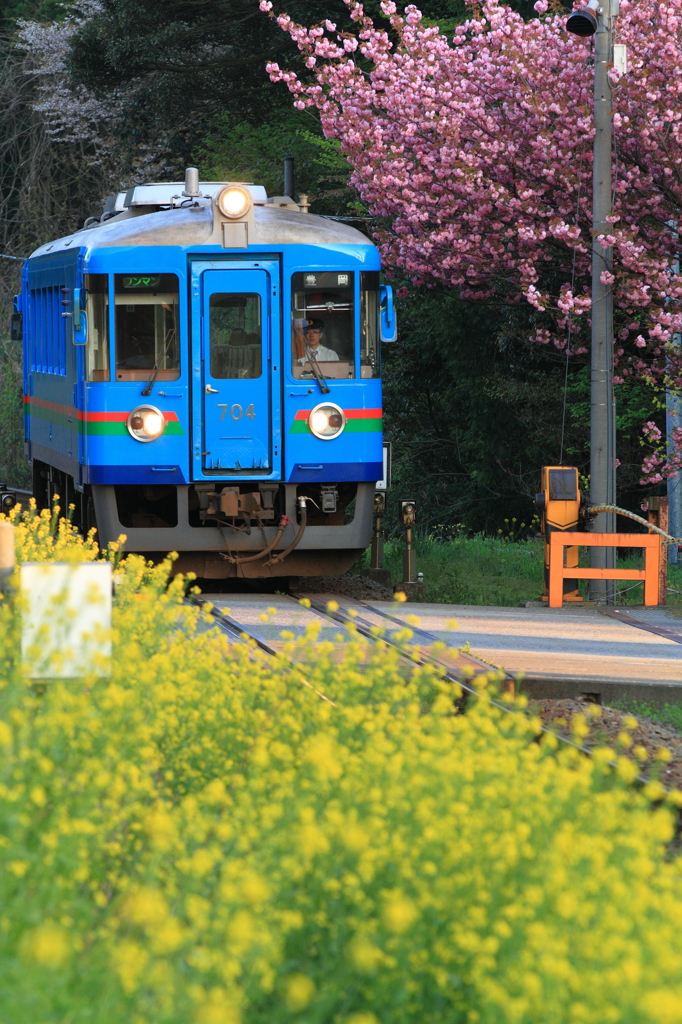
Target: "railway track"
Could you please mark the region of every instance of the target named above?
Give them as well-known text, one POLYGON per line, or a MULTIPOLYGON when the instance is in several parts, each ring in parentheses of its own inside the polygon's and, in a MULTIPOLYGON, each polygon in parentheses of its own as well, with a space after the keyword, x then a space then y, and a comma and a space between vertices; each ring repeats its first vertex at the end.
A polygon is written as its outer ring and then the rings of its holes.
MULTIPOLYGON (((340 649, 352 634, 341 634, 338 627, 351 627, 369 643, 394 648, 406 664, 436 664, 444 677, 461 688, 463 698, 459 706, 464 707, 468 699, 479 695, 472 681, 481 674, 497 673, 502 693, 513 697, 515 681, 511 675, 473 655, 465 649, 447 646, 441 638, 423 629, 397 614, 381 611, 363 602, 332 594, 325 595, 297 593, 289 595, 250 595, 201 594, 191 600, 200 606, 211 605, 212 617, 233 643, 248 644, 262 656, 284 659, 289 667, 297 671, 301 682, 330 703, 335 704, 326 695, 315 689, 305 677, 305 664, 300 664, 283 650, 289 637, 303 636, 311 623, 316 623, 319 630, 316 642, 327 641, 340 649), (407 642, 404 632, 407 627, 413 636, 407 642)), ((543 725, 540 735, 552 733, 562 745, 589 756, 591 749, 543 725)), ((492 699, 491 703, 506 714, 519 714, 518 710, 501 700, 492 699)), ((640 776, 641 783, 648 780, 640 776)))
MULTIPOLYGON (((272 656, 280 656, 285 643, 281 636, 282 630, 299 637, 314 622, 320 626, 319 639, 332 642, 336 646, 342 645, 346 638, 339 640, 339 627, 353 626, 356 632, 370 643, 394 647, 407 662, 420 664, 435 663, 442 667, 445 677, 460 685, 470 694, 476 692, 470 681, 476 675, 500 670, 465 651, 454 648, 432 651, 433 645, 445 647, 439 638, 390 614, 379 611, 360 601, 352 601, 338 595, 298 594, 287 595, 250 595, 203 594, 193 599, 200 605, 212 604, 212 613, 218 625, 236 642, 252 642, 262 651, 272 656), (407 645, 400 635, 408 627, 418 643, 407 645), (267 607, 276 609, 266 624, 262 620, 267 607)), ((508 673, 501 672, 504 690, 512 694, 514 681, 508 673)))
MULTIPOLYGON (((415 623, 401 606, 387 606, 386 612, 373 603, 349 599, 339 594, 278 594, 250 595, 205 593, 192 600, 199 604, 211 603, 214 621, 233 643, 250 644, 252 651, 262 657, 287 658, 283 651, 285 643, 280 634, 284 629, 291 635, 301 634, 311 622, 316 622, 320 630, 319 638, 339 647, 349 639, 338 631, 352 624, 356 634, 369 643, 395 648, 406 664, 437 664, 444 678, 461 687, 460 707, 478 692, 471 682, 475 677, 492 671, 498 673, 503 695, 513 695, 517 676, 525 677, 524 672, 503 670, 493 661, 484 660, 504 652, 488 651, 475 655, 466 647, 453 647, 451 630, 443 631, 444 615, 436 616, 436 632, 430 632, 415 623), (266 614, 267 623, 262 621, 265 611, 275 605, 275 619, 266 614), (413 635, 407 643, 402 632, 407 626, 413 635)), ((661 636, 668 642, 682 643, 682 634, 677 623, 662 626, 635 618, 628 609, 601 609, 601 614, 631 627, 661 636)), ((525 686, 536 699, 560 700, 563 695, 552 692, 553 687, 540 685, 532 674, 525 678, 525 686)), ((543 726, 540 735, 551 732, 561 744, 589 755, 591 749, 551 727, 543 726)), ((297 669, 299 681, 325 700, 330 700, 306 679, 306 666, 289 658, 289 667, 297 669)), ((519 713, 502 698, 492 703, 505 713, 519 713)), ((31 496, 31 490, 5 487, 25 499, 31 496)), ((462 615, 461 624, 466 629, 467 616, 461 608, 454 613, 462 615)), ((594 685, 601 689, 605 681, 596 680, 594 685)), ((647 782, 646 778, 640 774, 639 782, 647 782)))
MULTIPOLYGON (((389 606, 385 612, 372 605, 333 594, 297 594, 288 595, 202 595, 197 599, 200 604, 212 603, 214 620, 235 643, 250 643, 254 656, 284 659, 289 670, 296 672, 299 682, 312 690, 322 699, 335 704, 328 696, 315 688, 306 676, 306 661, 298 663, 283 649, 287 641, 279 635, 283 630, 290 636, 302 636, 310 623, 316 622, 319 629, 317 640, 330 642, 337 647, 343 646, 352 634, 344 633, 349 624, 367 643, 395 648, 406 665, 436 663, 444 677, 461 688, 462 697, 452 701, 464 712, 468 701, 479 696, 472 680, 483 673, 497 672, 503 694, 513 694, 514 677, 464 649, 453 647, 451 630, 446 637, 430 632, 415 624, 400 606, 389 606), (408 641, 401 635, 406 626, 412 631, 412 638, 408 641), (275 615, 266 615, 266 609, 275 607, 275 615)), ((589 757, 593 754, 591 748, 550 724, 543 724, 536 738, 551 734, 562 749, 569 748, 589 757)), ((505 701, 503 697, 490 702, 506 715, 524 713, 505 701)), ((634 782, 644 787, 652 779, 640 768, 634 782)), ((666 787, 680 788, 679 780, 664 778, 660 779, 666 787)), ((608 761, 612 768, 618 769, 616 756, 608 761)), ((682 830, 682 810, 678 827, 682 830)), ((600 739, 597 746, 609 740, 600 739)))

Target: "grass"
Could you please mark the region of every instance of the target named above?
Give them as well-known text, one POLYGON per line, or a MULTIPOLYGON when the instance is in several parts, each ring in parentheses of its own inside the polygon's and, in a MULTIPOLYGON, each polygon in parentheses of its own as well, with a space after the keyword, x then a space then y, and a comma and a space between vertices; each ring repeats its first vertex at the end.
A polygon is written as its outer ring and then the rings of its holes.
MULTIPOLYGON (((430 537, 418 538, 415 545, 418 571, 423 572, 426 591, 424 600, 430 602, 476 605, 505 605, 518 606, 520 601, 538 598, 542 591, 543 567, 543 544, 536 540, 517 541, 479 535, 472 537, 462 536, 443 541, 430 537)), ((402 578, 402 561, 404 546, 400 541, 386 544, 384 565, 391 570, 392 579, 397 582, 402 578)))
POLYGON ((682 703, 668 704, 658 707, 646 701, 635 699, 622 699, 611 702, 611 706, 617 709, 633 715, 639 719, 646 718, 652 721, 669 726, 682 732, 682 703))
MULTIPOLYGON (((518 606, 521 601, 538 600, 543 590, 543 541, 535 538, 517 539, 512 537, 476 535, 472 537, 463 534, 445 539, 431 535, 418 535, 415 541, 417 571, 424 573, 424 602, 497 606, 518 606)), ((404 544, 400 539, 385 544, 384 567, 389 569, 394 584, 403 579, 402 562, 404 544)), ((668 606, 682 608, 682 568, 669 565, 668 584, 668 606)), ((643 601, 643 584, 624 581, 618 585, 620 605, 641 605, 643 601)), ((641 557, 637 552, 618 559, 619 568, 641 568, 641 557)), ((370 565, 367 553, 354 569, 360 569, 370 565)), ((587 565, 587 549, 581 549, 581 565, 587 565)), ((587 596, 587 581, 580 581, 580 593, 587 596)))

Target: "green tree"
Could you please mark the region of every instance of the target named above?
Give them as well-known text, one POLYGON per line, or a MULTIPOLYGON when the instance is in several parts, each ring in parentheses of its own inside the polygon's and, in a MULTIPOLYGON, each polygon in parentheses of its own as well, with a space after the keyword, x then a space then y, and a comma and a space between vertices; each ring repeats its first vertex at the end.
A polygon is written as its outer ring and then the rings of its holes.
POLYGON ((287 112, 278 122, 255 125, 245 122, 235 124, 230 116, 224 113, 217 115, 210 123, 205 141, 195 156, 202 177, 206 180, 250 181, 265 186, 269 195, 281 194, 283 190, 283 158, 290 156, 295 160, 295 194, 307 193, 314 213, 356 216, 366 213, 355 192, 348 184, 349 166, 336 141, 324 139, 318 119, 308 111, 287 112))
MULTIPOLYGON (((394 346, 384 346, 384 396, 386 435, 394 444, 393 496, 418 498, 422 525, 463 523, 469 531, 496 531, 508 518, 531 524, 541 465, 559 464, 577 465, 583 475, 589 473, 589 368, 581 358, 566 359, 561 354, 529 346, 527 339, 533 330, 532 309, 463 302, 448 290, 414 290, 399 305, 400 341, 394 346)), ((643 492, 639 484, 641 453, 638 424, 652 412, 652 396, 643 385, 624 385, 617 388, 620 502, 636 510, 643 492)), ((389 502, 389 528, 394 522, 394 502, 389 502)))
MULTIPOLYGON (((260 11, 257 0, 101 0, 101 12, 88 19, 72 41, 69 65, 72 81, 104 96, 113 89, 125 89, 125 111, 118 127, 121 144, 133 153, 137 144, 162 126, 170 162, 179 167, 204 149, 216 126, 277 125, 289 122, 292 104, 287 89, 271 84, 264 67, 269 60, 302 66, 297 48, 275 23, 260 11)), ((275 11, 287 11, 294 19, 309 24, 330 18, 342 29, 351 25, 346 4, 339 0, 276 0, 275 11)), ((421 7, 435 20, 461 20, 465 10, 464 0, 430 0, 421 7)), ((376 17, 380 16, 380 0, 369 0, 365 8, 376 17)))

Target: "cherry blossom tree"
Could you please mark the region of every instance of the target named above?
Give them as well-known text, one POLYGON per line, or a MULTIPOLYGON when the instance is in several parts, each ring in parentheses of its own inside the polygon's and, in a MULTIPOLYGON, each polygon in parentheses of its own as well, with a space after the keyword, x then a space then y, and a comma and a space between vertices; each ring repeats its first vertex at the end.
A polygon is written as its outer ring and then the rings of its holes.
POLYGON ((136 182, 180 174, 180 168, 169 144, 168 133, 164 125, 147 125, 141 139, 137 138, 132 152, 121 143, 121 126, 126 117, 130 117, 129 104, 136 91, 144 90, 148 84, 139 78, 122 86, 109 86, 107 90, 96 91, 75 81, 70 66, 74 41, 88 24, 103 14, 105 5, 99 0, 78 0, 71 4, 65 17, 59 21, 46 23, 18 18, 15 49, 24 54, 25 73, 32 79, 34 91, 32 109, 38 116, 47 137, 57 146, 81 145, 87 148, 87 169, 100 168, 104 187, 107 191, 127 187, 136 182))
POLYGON ((113 139, 108 127, 120 109, 120 95, 115 94, 103 99, 96 97, 82 86, 75 86, 68 80, 67 61, 71 41, 87 19, 100 12, 101 4, 96 0, 82 0, 77 9, 61 21, 49 23, 18 19, 16 46, 27 55, 27 72, 35 78, 37 95, 32 107, 41 117, 48 134, 58 141, 67 143, 84 140, 93 145, 93 155, 96 160, 112 149, 113 139))
MULTIPOLYGON (((286 82, 298 107, 318 107, 326 136, 338 139, 352 168, 352 182, 374 216, 388 219, 377 235, 386 264, 418 285, 454 287, 466 298, 531 303, 537 311, 535 341, 579 354, 587 352, 591 315, 592 43, 565 32, 565 13, 548 13, 547 0, 536 2, 537 18, 527 21, 497 0, 472 5, 471 16, 449 39, 411 4, 401 16, 392 0, 380 3, 388 24, 374 25, 358 0, 345 0, 357 31, 340 33, 330 21, 306 29, 283 14, 276 21, 299 44, 309 76, 269 64, 271 79, 286 82)), ((656 391, 682 388, 682 359, 673 337, 682 330, 682 278, 677 260, 680 243, 676 232, 682 196, 682 0, 621 0, 615 40, 627 44, 630 68, 624 76, 612 67, 615 155, 611 233, 601 239, 614 250, 613 274, 605 269, 602 280, 613 287, 616 316, 614 358, 619 384, 629 377, 645 381, 656 391)), ((272 15, 270 0, 262 0, 260 9, 272 15)))

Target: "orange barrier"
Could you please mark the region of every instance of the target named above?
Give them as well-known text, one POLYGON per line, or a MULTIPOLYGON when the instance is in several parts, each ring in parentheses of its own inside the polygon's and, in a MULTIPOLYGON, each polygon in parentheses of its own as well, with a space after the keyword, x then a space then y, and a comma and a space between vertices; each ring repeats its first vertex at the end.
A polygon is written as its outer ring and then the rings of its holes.
POLYGON ((556 531, 550 534, 549 570, 549 607, 557 608, 562 607, 563 581, 565 577, 581 579, 615 579, 644 581, 644 605, 657 605, 659 593, 659 568, 661 548, 661 537, 655 534, 588 533, 556 531), (639 547, 644 549, 644 570, 595 568, 565 567, 564 548, 575 545, 581 546, 620 547, 639 547))

